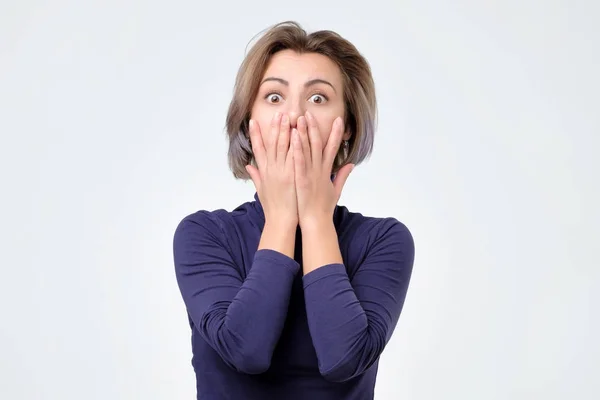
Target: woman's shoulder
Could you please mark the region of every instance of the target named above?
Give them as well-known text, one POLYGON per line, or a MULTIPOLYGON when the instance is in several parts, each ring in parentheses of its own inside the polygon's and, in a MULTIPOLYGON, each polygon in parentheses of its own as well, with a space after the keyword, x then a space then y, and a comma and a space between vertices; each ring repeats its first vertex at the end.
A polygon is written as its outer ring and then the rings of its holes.
POLYGON ((357 239, 365 240, 369 240, 398 236, 413 236, 406 224, 401 221, 397 218, 392 216, 378 216, 366 215, 362 213, 350 210, 344 206, 340 206, 338 218, 339 220, 339 228, 340 234, 347 234, 352 236, 357 239))
POLYGON ((387 260, 397 264, 406 261, 412 264, 415 249, 413 237, 407 226, 397 218, 392 216, 373 216, 365 215, 359 212, 352 212, 344 207, 338 216, 341 223, 337 230, 340 241, 340 247, 350 276, 354 276, 358 268, 368 260, 372 261, 379 260, 373 264, 389 269, 389 264, 381 263, 381 260, 387 260))
POLYGON ((206 210, 208 209, 202 209, 188 213, 178 220, 175 228, 174 237, 174 241, 179 241, 194 237, 198 239, 202 237, 216 239, 221 241, 225 231, 224 226, 230 212, 224 209, 206 210))
POLYGON ((185 216, 178 221, 178 226, 185 225, 195 225, 201 227, 210 228, 214 228, 218 226, 222 225, 222 220, 227 217, 230 212, 224 209, 206 210, 208 209, 202 209, 189 213, 183 215, 185 216))
POLYGON ((186 214, 178 222, 175 231, 175 235, 192 234, 196 235, 200 234, 204 235, 208 235, 216 239, 220 239, 228 242, 227 238, 232 235, 238 225, 243 224, 242 220, 254 218, 255 211, 253 207, 253 202, 249 201, 239 205, 230 210, 224 208, 208 209, 201 209, 186 214))

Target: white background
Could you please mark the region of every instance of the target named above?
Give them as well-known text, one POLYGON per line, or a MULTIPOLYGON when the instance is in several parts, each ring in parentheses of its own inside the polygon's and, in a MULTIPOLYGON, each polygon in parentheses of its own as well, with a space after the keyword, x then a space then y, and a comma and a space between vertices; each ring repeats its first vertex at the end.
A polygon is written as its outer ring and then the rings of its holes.
POLYGON ((401 319, 381 361, 375 399, 571 399, 600 399, 599 242, 600 57, 599 3, 592 1, 306 1, 302 2, 98 1, 2 1, 0 7, 0 218, 0 399, 194 399, 195 393, 187 319, 175 280, 172 259, 172 235, 180 218, 199 209, 233 208, 254 196, 252 184, 234 180, 227 168, 224 121, 238 67, 253 36, 274 23, 292 18, 308 30, 333 29, 352 41, 371 62, 378 92, 379 125, 373 157, 351 174, 340 203, 370 216, 395 216, 411 229, 417 246, 414 273, 401 319))

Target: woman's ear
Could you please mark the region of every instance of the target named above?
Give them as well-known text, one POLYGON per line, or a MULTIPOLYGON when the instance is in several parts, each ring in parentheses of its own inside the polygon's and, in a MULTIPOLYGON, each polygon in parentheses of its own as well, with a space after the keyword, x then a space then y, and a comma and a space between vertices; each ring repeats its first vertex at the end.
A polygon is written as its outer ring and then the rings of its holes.
POLYGON ((352 135, 351 129, 350 125, 346 119, 345 126, 345 131, 342 138, 343 141, 349 140, 352 135))

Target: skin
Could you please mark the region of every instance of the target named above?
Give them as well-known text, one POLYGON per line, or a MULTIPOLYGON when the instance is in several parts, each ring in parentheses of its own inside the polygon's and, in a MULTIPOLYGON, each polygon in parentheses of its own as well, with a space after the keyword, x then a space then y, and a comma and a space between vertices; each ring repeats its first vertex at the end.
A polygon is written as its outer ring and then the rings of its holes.
POLYGON ((343 122, 345 113, 342 75, 338 66, 325 56, 313 53, 298 54, 289 49, 274 54, 262 78, 260 87, 252 108, 250 124, 250 138, 258 169, 250 164, 246 167, 259 195, 265 214, 265 224, 258 249, 273 249, 293 258, 296 229, 300 225, 303 241, 303 268, 305 274, 326 264, 342 262, 337 235, 332 219, 333 213, 347 178, 354 166, 350 164, 340 168, 333 182, 330 178, 334 160, 342 140, 348 140, 350 132, 344 132, 343 122))

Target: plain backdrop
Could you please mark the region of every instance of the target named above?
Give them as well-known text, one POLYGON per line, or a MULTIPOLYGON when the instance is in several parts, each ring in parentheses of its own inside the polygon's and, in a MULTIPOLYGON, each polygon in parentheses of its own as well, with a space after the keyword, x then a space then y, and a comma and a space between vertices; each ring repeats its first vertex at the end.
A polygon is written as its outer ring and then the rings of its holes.
POLYGON ((235 181, 227 167, 224 123, 236 72, 252 37, 276 22, 292 19, 310 30, 333 29, 354 43, 373 67, 379 102, 379 125, 373 157, 351 174, 340 203, 369 216, 394 216, 410 227, 416 242, 415 267, 404 310, 392 339, 382 356, 375 399, 486 399, 600 399, 599 246, 600 55, 600 3, 592 1, 354 1, 254 2, 147 1, 0 1, 0 244, 0 398, 4 400, 39 399, 193 399, 195 395, 189 327, 175 279, 172 258, 172 235, 179 220, 198 209, 232 208, 253 198, 252 182, 235 181))

